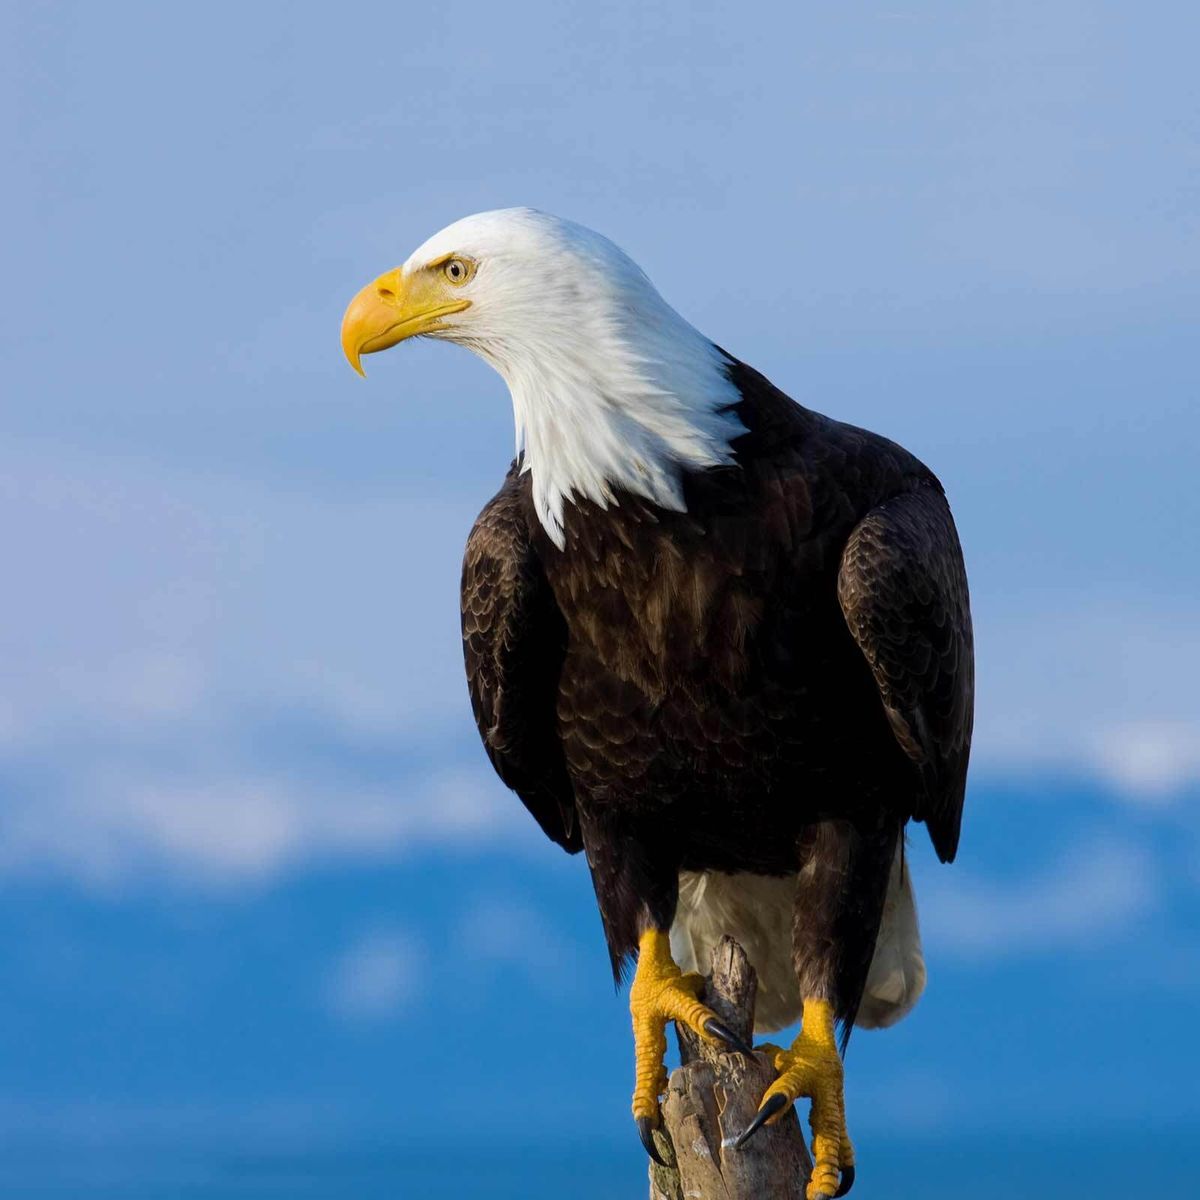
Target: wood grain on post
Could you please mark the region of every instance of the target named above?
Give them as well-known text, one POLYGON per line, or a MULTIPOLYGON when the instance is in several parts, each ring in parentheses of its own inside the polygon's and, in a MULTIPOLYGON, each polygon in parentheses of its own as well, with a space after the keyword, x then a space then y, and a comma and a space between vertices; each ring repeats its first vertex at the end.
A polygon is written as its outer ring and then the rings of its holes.
MULTIPOLYGON (((766 1052, 748 1056, 723 1050, 677 1027, 682 1065, 671 1074, 663 1107, 663 1127, 654 1137, 668 1168, 650 1162, 650 1200, 803 1200, 812 1164, 794 1106, 774 1124, 763 1128, 743 1150, 734 1149, 733 1142, 757 1112, 761 1097, 777 1075, 766 1052)), ((756 974, 739 944, 725 936, 712 951, 711 971, 700 997, 737 1035, 750 1042, 757 985, 756 974)))

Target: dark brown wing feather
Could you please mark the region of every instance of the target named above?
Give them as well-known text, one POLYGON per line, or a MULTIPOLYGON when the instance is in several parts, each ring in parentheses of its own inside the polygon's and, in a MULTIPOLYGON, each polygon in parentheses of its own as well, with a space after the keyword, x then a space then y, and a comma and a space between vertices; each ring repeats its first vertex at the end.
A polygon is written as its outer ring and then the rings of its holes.
POLYGON ((528 538, 528 528, 520 510, 517 477, 511 474, 505 485, 481 513, 468 540, 463 563, 461 603, 465 665, 473 711, 487 753, 500 778, 517 793, 548 836, 572 854, 582 849, 573 793, 557 731, 555 705, 566 642, 566 627, 528 538))
POLYGON ((939 488, 929 485, 895 497, 870 511, 854 530, 843 552, 838 580, 839 600, 850 630, 871 667, 896 739, 919 770, 924 788, 910 815, 926 822, 937 854, 944 861, 953 861, 958 845, 972 728, 974 684, 973 647, 967 583, 960 545, 950 510, 939 488))

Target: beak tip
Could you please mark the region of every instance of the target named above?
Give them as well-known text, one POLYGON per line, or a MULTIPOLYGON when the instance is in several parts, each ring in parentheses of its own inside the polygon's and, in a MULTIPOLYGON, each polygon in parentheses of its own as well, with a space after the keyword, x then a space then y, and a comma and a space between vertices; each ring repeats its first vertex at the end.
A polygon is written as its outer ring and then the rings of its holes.
POLYGON ((362 366, 361 359, 361 350, 351 342, 348 342, 343 338, 342 347, 343 353, 346 359, 355 372, 360 376, 365 378, 365 372, 362 366))

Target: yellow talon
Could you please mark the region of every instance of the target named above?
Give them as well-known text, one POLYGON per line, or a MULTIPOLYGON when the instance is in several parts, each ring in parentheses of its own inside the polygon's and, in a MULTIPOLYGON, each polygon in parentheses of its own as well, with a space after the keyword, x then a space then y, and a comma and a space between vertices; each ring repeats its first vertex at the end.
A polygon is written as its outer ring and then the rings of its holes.
POLYGON ((668 1021, 675 1021, 686 1025, 698 1035, 714 1042, 720 1041, 704 1027, 707 1022, 716 1020, 713 1012, 696 999, 703 980, 699 974, 684 974, 671 958, 668 935, 652 928, 641 935, 636 970, 630 993, 630 1007, 634 1032, 636 1072, 632 1108, 635 1119, 657 1122, 660 1096, 666 1090, 667 1076, 664 1060, 667 1047, 665 1029, 668 1021))
MULTIPOLYGON (((808 1200, 838 1195, 841 1178, 854 1167, 854 1151, 846 1129, 843 1086, 843 1067, 834 1036, 834 1012, 827 1001, 810 999, 804 1002, 801 1033, 787 1051, 772 1047, 779 1076, 763 1096, 764 1105, 772 1096, 785 1096, 789 1104, 801 1096, 811 1098, 810 1124, 813 1134, 813 1172, 807 1188, 808 1200)), ((768 1120, 768 1125, 779 1119, 785 1109, 768 1120)))

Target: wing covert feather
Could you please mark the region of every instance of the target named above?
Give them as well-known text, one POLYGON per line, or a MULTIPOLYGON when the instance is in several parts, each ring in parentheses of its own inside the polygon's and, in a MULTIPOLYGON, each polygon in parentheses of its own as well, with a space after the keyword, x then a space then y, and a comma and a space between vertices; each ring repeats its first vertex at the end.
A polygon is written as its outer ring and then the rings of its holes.
POLYGON ((910 816, 927 824, 935 849, 943 862, 953 860, 958 846, 973 721, 974 676, 973 641, 967 581, 957 532, 946 500, 938 487, 927 485, 888 500, 869 512, 854 529, 843 552, 838 579, 838 597, 848 625, 870 666, 896 740, 919 771, 923 789, 910 816))
POLYGON ((464 658, 473 712, 487 754, 502 781, 516 792, 548 837, 573 854, 582 848, 571 786, 557 729, 556 698, 566 642, 566 626, 531 546, 515 483, 511 478, 479 516, 467 542, 463 565, 461 603, 464 658))

